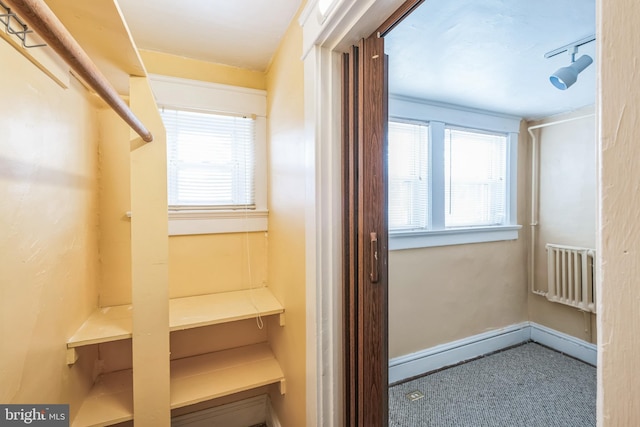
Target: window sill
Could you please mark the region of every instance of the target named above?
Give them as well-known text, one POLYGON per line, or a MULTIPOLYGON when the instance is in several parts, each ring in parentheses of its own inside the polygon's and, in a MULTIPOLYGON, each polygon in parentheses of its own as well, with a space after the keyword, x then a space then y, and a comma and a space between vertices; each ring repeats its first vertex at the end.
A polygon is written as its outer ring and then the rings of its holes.
POLYGON ((169 236, 186 235, 211 234, 267 231, 268 221, 268 210, 185 210, 175 211, 169 210, 168 215, 169 223, 168 228, 169 232, 169 236))
POLYGON ((432 231, 398 231, 389 233, 389 250, 395 250, 442 246, 468 244, 499 241, 514 240, 518 239, 518 233, 522 226, 520 225, 509 225, 505 226, 483 227, 438 230, 432 231))

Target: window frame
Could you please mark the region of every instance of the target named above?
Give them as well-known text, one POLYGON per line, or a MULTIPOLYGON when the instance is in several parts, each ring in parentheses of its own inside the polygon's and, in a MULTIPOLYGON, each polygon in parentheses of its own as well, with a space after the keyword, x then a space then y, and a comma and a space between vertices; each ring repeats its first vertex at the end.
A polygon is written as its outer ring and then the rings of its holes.
POLYGON ((511 240, 518 239, 521 226, 517 224, 517 187, 518 135, 520 124, 520 118, 447 105, 429 103, 419 100, 389 95, 389 120, 407 123, 421 123, 429 126, 430 192, 428 197, 431 202, 429 216, 429 229, 405 230, 389 230, 389 250, 395 250, 511 240), (506 187, 506 217, 504 225, 489 226, 445 228, 444 207, 444 156, 441 163, 434 161, 444 149, 444 129, 450 127, 474 131, 505 134, 507 138, 506 187))
POLYGON ((247 209, 208 209, 199 207, 192 209, 168 209, 169 235, 187 235, 244 232, 268 231, 267 188, 266 91, 165 76, 150 74, 149 79, 158 107, 171 109, 186 110, 221 114, 242 115, 255 117, 255 208, 247 209))

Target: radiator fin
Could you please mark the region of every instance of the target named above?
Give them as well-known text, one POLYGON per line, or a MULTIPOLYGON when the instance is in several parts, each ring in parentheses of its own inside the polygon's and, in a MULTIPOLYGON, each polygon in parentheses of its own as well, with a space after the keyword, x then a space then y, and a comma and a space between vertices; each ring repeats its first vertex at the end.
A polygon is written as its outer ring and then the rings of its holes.
POLYGON ((594 284, 595 268, 594 261, 595 253, 594 249, 552 244, 546 244, 548 260, 548 290, 546 296, 549 301, 555 302, 571 306, 581 310, 596 313, 594 284))

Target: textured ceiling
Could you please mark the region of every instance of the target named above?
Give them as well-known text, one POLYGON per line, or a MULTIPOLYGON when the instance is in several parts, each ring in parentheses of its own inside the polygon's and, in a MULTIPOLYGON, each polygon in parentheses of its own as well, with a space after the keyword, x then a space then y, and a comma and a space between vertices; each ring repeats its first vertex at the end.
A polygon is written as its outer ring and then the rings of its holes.
POLYGON ((437 102, 508 114, 526 118, 538 118, 577 109, 595 102, 597 61, 594 41, 579 48, 579 55, 589 54, 595 62, 579 75, 578 81, 565 91, 558 90, 549 83, 549 75, 557 69, 570 63, 570 54, 564 53, 550 59, 543 58, 545 53, 595 33, 595 0, 450 0, 446 1, 426 1, 385 38, 390 70, 390 93, 437 102))
MULTIPOLYGON (((595 33, 595 0, 453 0, 443 1, 427 0, 388 35, 385 42, 390 59, 390 93, 398 95, 533 119, 573 110, 595 103, 597 59, 593 42, 580 48, 579 55, 587 54, 593 57, 594 63, 581 73, 576 84, 562 92, 549 83, 549 74, 571 62, 567 52, 550 59, 543 58, 546 52, 595 33)), ((139 48, 261 71, 266 69, 287 27, 301 4, 301 0, 186 0, 178 3, 165 0, 118 0, 133 37, 139 48)))
POLYGON ((275 52, 282 37, 300 5, 302 0, 184 0, 179 2, 164 0, 117 0, 120 6, 138 48, 157 51, 217 63, 260 71, 266 70, 272 57, 275 52))

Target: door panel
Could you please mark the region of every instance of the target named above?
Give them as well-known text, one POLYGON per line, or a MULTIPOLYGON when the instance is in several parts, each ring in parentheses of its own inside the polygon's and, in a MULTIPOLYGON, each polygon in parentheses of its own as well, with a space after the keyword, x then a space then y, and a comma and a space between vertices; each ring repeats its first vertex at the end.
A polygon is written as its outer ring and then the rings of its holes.
POLYGON ((345 104, 345 123, 343 159, 345 244, 344 249, 345 340, 346 356, 345 364, 346 376, 347 415, 346 426, 386 426, 388 422, 388 350, 387 337, 388 253, 386 173, 387 143, 387 66, 383 39, 375 35, 361 41, 345 58, 345 104))

